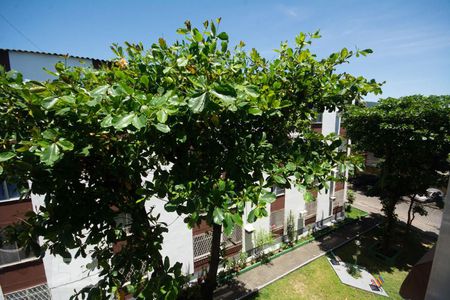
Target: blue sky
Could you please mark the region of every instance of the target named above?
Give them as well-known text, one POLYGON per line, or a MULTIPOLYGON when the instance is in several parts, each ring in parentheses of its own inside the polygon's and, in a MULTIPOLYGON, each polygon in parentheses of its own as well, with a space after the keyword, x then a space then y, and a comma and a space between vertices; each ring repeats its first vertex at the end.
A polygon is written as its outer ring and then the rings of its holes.
MULTIPOLYGON (((177 37, 175 31, 187 19, 199 27, 204 20, 222 17, 221 30, 228 32, 233 43, 244 40, 249 50, 254 47, 268 58, 274 57, 273 51, 281 41, 292 41, 299 32, 310 32, 320 29, 323 37, 312 45, 312 50, 320 57, 344 47, 354 49, 356 45, 359 49, 371 48, 375 52, 368 57, 356 59, 342 69, 351 73, 386 82, 382 97, 395 97, 412 94, 450 94, 450 0, 411 1, 390 0, 292 1, 231 1, 169 1, 90 1, 2 0, 0 12, 0 48, 38 50, 107 59, 113 55, 108 48, 111 43, 124 41, 137 42, 141 41, 146 45, 156 42, 159 36, 173 42, 177 37), (5 18, 31 41, 27 40, 8 23, 5 18)), ((378 96, 371 96, 366 100, 376 100, 378 96)))

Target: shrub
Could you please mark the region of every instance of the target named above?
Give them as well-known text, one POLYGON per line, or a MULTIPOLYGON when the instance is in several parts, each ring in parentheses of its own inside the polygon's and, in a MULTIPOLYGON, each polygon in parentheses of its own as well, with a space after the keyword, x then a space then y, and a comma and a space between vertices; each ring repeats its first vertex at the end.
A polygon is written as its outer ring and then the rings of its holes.
POLYGON ((361 277, 361 272, 357 265, 351 264, 347 264, 346 267, 347 272, 353 277, 356 278, 356 279, 361 277))
POLYGON ((290 241, 291 246, 292 244, 296 239, 297 237, 295 230, 295 219, 294 215, 292 211, 290 211, 287 220, 287 235, 290 241))
POLYGON ((355 192, 353 190, 349 189, 347 192, 347 199, 350 204, 353 204, 355 199, 355 192))
POLYGON ((241 252, 239 255, 238 263, 241 268, 244 268, 246 266, 248 255, 246 252, 241 252))

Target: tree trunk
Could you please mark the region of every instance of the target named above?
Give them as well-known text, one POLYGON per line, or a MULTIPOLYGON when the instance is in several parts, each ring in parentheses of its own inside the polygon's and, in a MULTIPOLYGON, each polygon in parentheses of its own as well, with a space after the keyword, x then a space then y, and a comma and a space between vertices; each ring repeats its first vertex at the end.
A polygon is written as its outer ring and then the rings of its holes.
POLYGON ((211 247, 210 256, 209 269, 204 283, 202 287, 202 292, 204 300, 212 300, 214 291, 217 286, 217 274, 218 268, 220 261, 220 253, 221 239, 222 225, 213 224, 213 231, 211 247))
POLYGON ((414 195, 410 197, 410 205, 408 211, 408 216, 406 230, 406 234, 409 234, 411 227, 411 226, 413 219, 413 209, 415 201, 414 197, 416 196, 414 195))
POLYGON ((392 199, 386 199, 387 202, 384 207, 384 212, 386 216, 386 221, 384 229, 384 234, 382 246, 383 250, 386 252, 388 251, 391 245, 392 232, 396 221, 395 209, 397 202, 395 199, 391 198, 392 199))

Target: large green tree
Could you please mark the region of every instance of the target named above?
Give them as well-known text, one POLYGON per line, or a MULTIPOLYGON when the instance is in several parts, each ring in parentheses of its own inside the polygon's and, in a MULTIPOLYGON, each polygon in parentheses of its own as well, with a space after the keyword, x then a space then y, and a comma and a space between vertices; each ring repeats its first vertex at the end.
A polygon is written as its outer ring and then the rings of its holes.
POLYGON ((87 245, 94 245, 93 257, 97 259, 103 280, 89 292, 103 296, 121 288, 133 272, 128 290, 138 297, 174 296, 178 291, 179 265, 171 266, 159 253, 165 228, 143 205, 153 197, 167 198, 166 209, 184 216, 187 224, 192 227, 204 220, 212 227, 213 233, 209 271, 203 290, 204 299, 212 298, 220 256, 221 233, 230 234, 236 225, 242 225, 242 216, 245 203, 253 203, 248 222, 267 215, 266 205, 276 198, 269 190, 273 185, 288 186, 293 183, 302 189, 326 187, 329 180, 333 180, 332 169, 349 163, 345 155, 337 150, 341 140, 332 135, 325 137, 311 130, 311 121, 320 111, 341 109, 370 92, 380 93, 380 84, 345 73, 336 73, 336 67, 347 62, 354 55, 367 55, 371 50, 349 51, 345 49, 319 60, 309 49, 311 39, 320 37, 318 33, 297 35, 294 49, 282 42, 276 59, 269 61, 260 56, 256 50, 244 51, 244 42, 230 50, 228 34, 218 31, 219 20, 215 23, 205 22, 203 30, 192 28, 189 22, 177 32, 184 37, 170 46, 162 38, 146 52, 141 44, 112 47, 118 58, 100 70, 85 68, 67 68, 61 63, 56 66, 55 80, 48 82, 24 82, 19 74, 1 72, 0 103, 0 163, 8 179, 16 181, 24 190, 45 196, 45 207, 15 228, 16 238, 38 251, 50 250, 54 254, 68 256, 68 249, 77 249, 77 255, 84 255, 87 245), (116 217, 125 214, 131 215, 131 234, 127 234, 116 217), (111 245, 120 243, 122 251, 113 251, 111 245), (35 243, 37 237, 43 237, 44 245, 35 243), (141 270, 151 272, 144 279, 141 270))
POLYGON ((379 184, 382 200, 383 210, 387 218, 385 240, 385 247, 389 246, 392 230, 397 218, 395 211, 396 206, 403 196, 407 196, 411 199, 408 220, 408 229, 411 224, 414 211, 421 211, 420 204, 416 202, 415 195, 425 194, 427 188, 434 186, 445 186, 445 177, 450 169, 448 157, 450 150, 450 96, 428 96, 414 95, 405 97, 381 99, 377 105, 373 107, 354 106, 345 111, 344 122, 348 136, 351 140, 356 150, 372 152, 375 156, 381 159, 380 165, 381 171, 379 184))

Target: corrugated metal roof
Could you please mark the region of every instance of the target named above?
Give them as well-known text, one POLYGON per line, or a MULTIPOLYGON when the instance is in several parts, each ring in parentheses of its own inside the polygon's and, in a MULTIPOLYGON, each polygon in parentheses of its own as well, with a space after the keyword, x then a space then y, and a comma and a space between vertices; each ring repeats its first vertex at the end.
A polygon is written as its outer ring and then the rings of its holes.
POLYGON ((107 60, 95 58, 90 57, 78 56, 67 54, 54 53, 39 51, 26 50, 18 49, 14 49, 0 48, 0 51, 9 51, 23 53, 31 53, 38 54, 49 55, 65 57, 67 56, 72 58, 85 59, 102 61, 106 61, 107 60))

